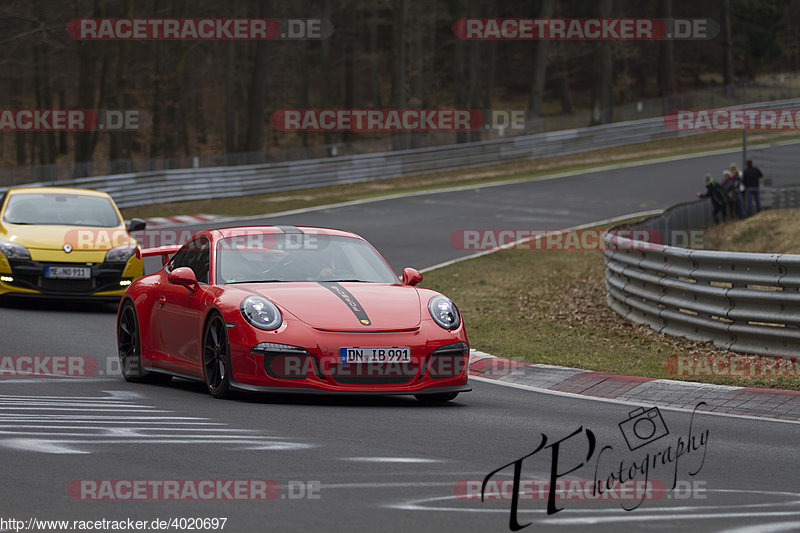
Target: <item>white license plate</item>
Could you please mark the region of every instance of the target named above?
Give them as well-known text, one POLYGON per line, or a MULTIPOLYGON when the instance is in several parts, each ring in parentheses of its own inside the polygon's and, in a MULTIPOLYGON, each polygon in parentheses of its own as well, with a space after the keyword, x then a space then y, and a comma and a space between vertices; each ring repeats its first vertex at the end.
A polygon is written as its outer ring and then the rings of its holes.
POLYGON ((56 267, 46 266, 44 272, 46 278, 69 279, 91 279, 91 269, 87 267, 56 267))
POLYGON ((362 364, 371 363, 409 363, 411 359, 409 347, 344 347, 340 349, 340 363, 362 364))

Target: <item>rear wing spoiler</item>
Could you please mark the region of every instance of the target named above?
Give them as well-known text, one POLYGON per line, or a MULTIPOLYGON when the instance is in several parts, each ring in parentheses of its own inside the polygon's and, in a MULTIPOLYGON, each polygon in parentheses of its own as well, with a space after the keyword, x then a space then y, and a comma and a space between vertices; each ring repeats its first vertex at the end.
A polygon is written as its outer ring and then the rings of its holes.
POLYGON ((158 247, 141 249, 137 248, 137 256, 140 258, 155 256, 161 256, 162 262, 162 266, 167 264, 171 255, 178 251, 182 245, 176 245, 166 245, 158 247))

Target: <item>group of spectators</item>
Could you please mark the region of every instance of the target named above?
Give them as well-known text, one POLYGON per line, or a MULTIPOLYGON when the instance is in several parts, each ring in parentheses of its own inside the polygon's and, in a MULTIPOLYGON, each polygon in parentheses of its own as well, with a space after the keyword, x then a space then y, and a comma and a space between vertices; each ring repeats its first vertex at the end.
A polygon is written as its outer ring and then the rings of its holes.
POLYGON ((752 160, 748 159, 745 164, 745 170, 741 174, 736 163, 731 163, 729 167, 723 171, 723 180, 721 184, 715 181, 710 173, 705 174, 706 192, 696 194, 700 198, 709 198, 712 205, 712 215, 715 223, 719 223, 720 214, 723 221, 727 221, 727 217, 743 219, 753 215, 753 202, 755 201, 756 213, 761 212, 760 193, 760 180, 763 176, 762 172, 754 166, 752 160))

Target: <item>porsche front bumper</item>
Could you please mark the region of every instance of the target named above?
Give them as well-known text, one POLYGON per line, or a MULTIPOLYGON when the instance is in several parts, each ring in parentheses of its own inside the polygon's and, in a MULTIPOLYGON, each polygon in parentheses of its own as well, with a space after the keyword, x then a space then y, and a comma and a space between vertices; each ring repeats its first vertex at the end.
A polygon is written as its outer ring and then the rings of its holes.
POLYGON ((276 335, 257 333, 247 324, 229 324, 228 332, 230 347, 232 385, 241 390, 273 392, 368 394, 419 394, 469 391, 468 378, 469 348, 462 328, 452 332, 436 327, 421 330, 398 332, 354 333, 308 330, 293 335, 285 331, 276 335), (345 364, 340 360, 339 349, 348 346, 405 346, 410 348, 411 360, 408 364, 345 364), (301 348, 302 352, 261 351, 253 348, 264 342, 281 344, 301 348))

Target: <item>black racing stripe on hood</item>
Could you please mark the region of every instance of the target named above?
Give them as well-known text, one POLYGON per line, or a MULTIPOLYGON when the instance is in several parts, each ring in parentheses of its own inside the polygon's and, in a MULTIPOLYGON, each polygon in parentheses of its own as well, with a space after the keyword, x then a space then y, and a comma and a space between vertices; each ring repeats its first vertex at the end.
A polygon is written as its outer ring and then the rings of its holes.
POLYGON ((274 226, 281 230, 284 234, 304 234, 304 232, 297 227, 295 226, 277 225, 279 226, 274 226))
POLYGON ((354 295, 337 282, 319 282, 317 283, 329 290, 347 305, 347 306, 360 322, 362 324, 369 327, 372 323, 363 308, 354 295))

